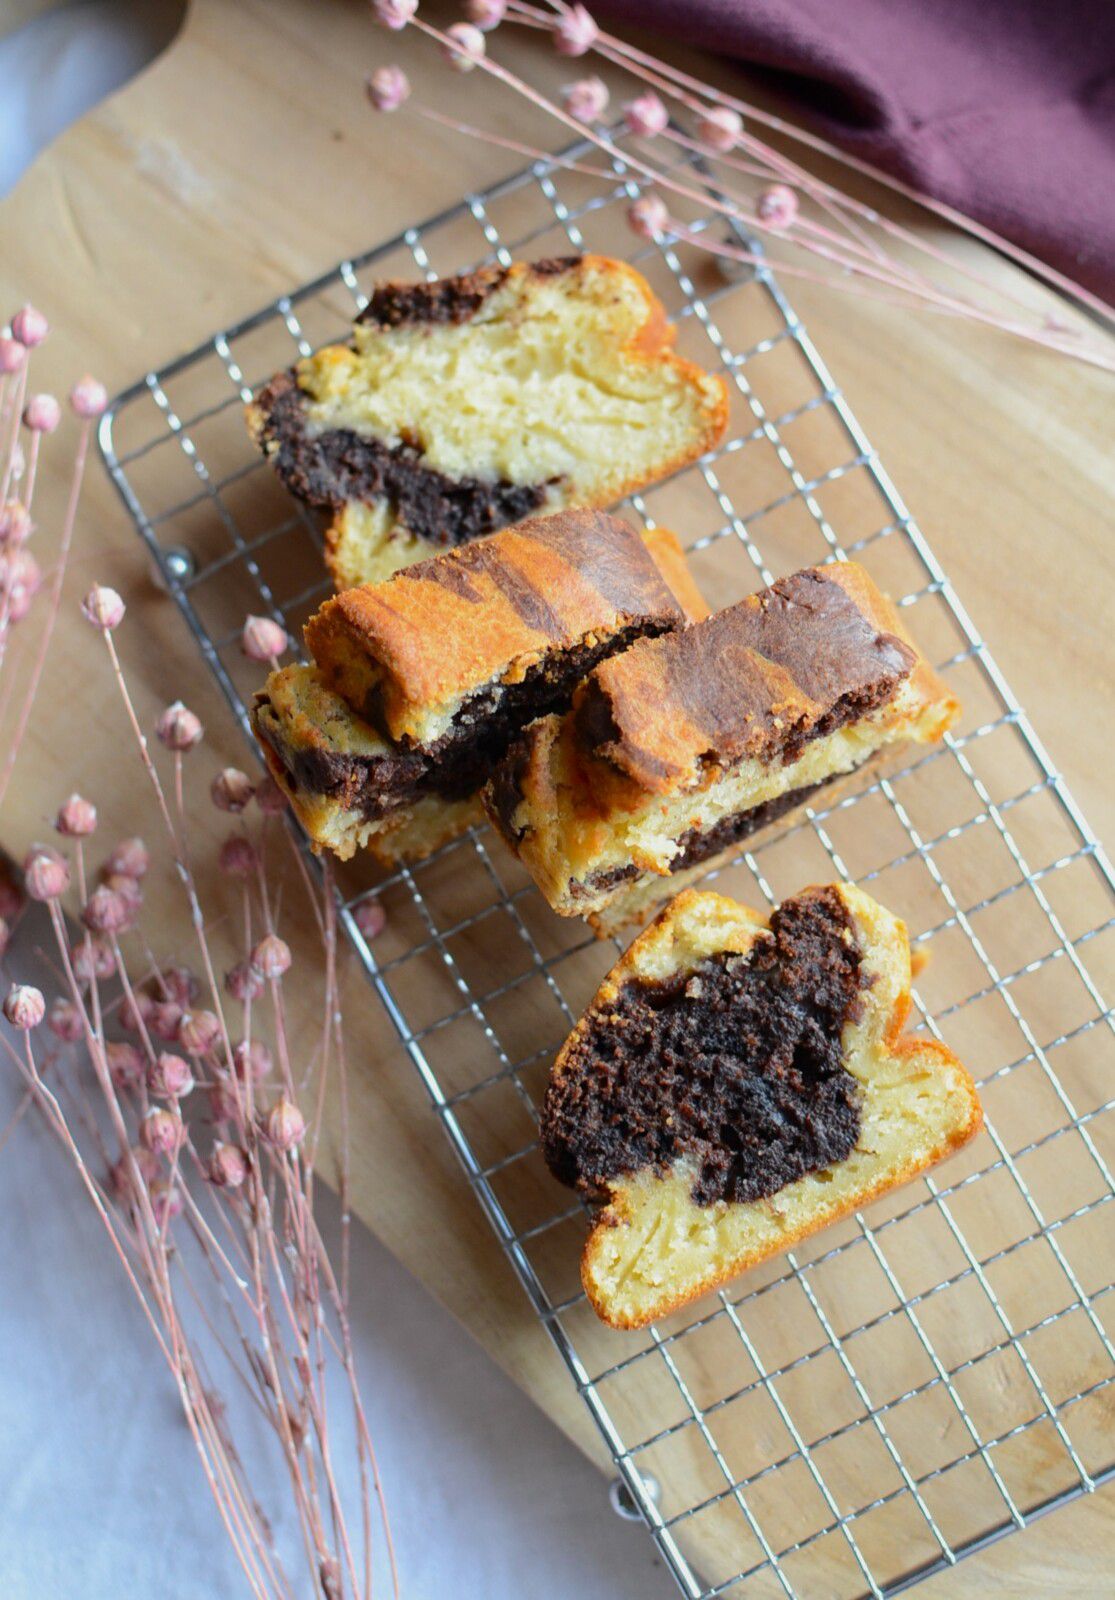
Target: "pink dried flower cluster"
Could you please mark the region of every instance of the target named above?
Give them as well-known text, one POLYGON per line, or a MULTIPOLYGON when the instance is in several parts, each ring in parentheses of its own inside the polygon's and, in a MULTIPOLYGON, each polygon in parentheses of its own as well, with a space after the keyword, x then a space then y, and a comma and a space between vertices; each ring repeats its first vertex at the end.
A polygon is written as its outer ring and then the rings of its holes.
POLYGON ((28 401, 23 413, 23 423, 33 433, 53 433, 57 428, 61 420, 61 408, 58 402, 52 395, 41 393, 35 395, 28 401))
POLYGON ((179 753, 188 751, 198 744, 203 736, 202 724, 195 714, 180 701, 175 701, 160 714, 156 724, 156 735, 166 748, 179 753))
POLYGON ((507 0, 466 0, 465 10, 468 21, 483 31, 493 30, 503 21, 507 10, 507 0))
POLYGON ((3 1003, 3 1014, 11 1026, 21 1031, 28 1031, 37 1027, 44 1019, 46 1012, 45 998, 38 988, 24 984, 17 984, 10 988, 3 1003))
MULTIPOLYGON (((241 770, 227 767, 212 780, 211 797, 220 810, 247 817, 216 853, 225 892, 239 900, 241 954, 228 965, 224 986, 243 1007, 241 1027, 230 1033, 207 923, 191 865, 182 757, 201 741, 201 722, 180 702, 166 708, 156 723, 159 741, 174 757, 174 787, 168 793, 139 729, 112 635, 125 616, 115 590, 96 585, 81 607, 103 644, 135 741, 138 769, 150 786, 185 902, 179 926, 161 924, 153 942, 140 929, 152 853, 140 837, 119 840, 91 876, 87 853, 97 830, 97 807, 79 792, 63 800, 54 814, 57 845, 33 845, 23 865, 22 891, 1 881, 0 917, 19 916, 24 896, 46 907, 59 951, 53 965, 65 987, 48 1008, 38 987, 16 983, 2 1000, 5 1019, 25 1036, 11 1058, 24 1078, 29 1100, 63 1144, 106 1229, 110 1244, 154 1323, 195 1440, 205 1479, 247 1565, 272 1561, 269 1526, 243 1477, 242 1454, 227 1425, 224 1407, 202 1379, 178 1300, 198 1300, 197 1267, 212 1277, 218 1307, 247 1296, 258 1333, 250 1348, 236 1319, 229 1349, 242 1352, 238 1375, 253 1387, 280 1440, 287 1440, 293 1419, 320 1418, 321 1428, 297 1421, 301 1443, 289 1477, 299 1517, 314 1530, 314 1570, 337 1573, 336 1595, 360 1592, 349 1552, 373 1534, 370 1500, 379 1490, 349 1342, 344 1280, 326 1260, 311 1212, 316 1139, 305 1108, 320 1103, 305 1062, 293 1063, 280 982, 293 966, 293 951, 273 925, 272 909, 284 899, 268 882, 270 818, 285 809, 285 798, 270 778, 257 785, 241 770), (337 1352, 356 1420, 362 1511, 355 1526, 333 1487, 322 1387, 337 1352), (151 970, 151 948, 180 935, 196 940, 196 970, 180 961, 151 970), (68 930, 61 902, 76 887, 81 928, 75 939, 68 930), (182 1116, 198 1088, 208 1116, 182 1116), (47 1058, 34 1031, 48 1019, 47 1058), (275 1052, 258 1033, 262 1021, 275 1036, 275 1052), (99 1156, 103 1177, 90 1178, 99 1156)), ((311 965, 306 982, 321 980, 328 1047, 319 1043, 318 1072, 344 1071, 343 1026, 335 986, 336 906, 302 876, 324 944, 325 960, 311 965)), ((246 654, 269 663, 288 647, 287 635, 267 618, 249 618, 242 637, 246 654)), ((26 508, 11 500, 3 507, 3 556, 19 553, 30 526, 26 508)), ((12 364, 9 346, 25 353, 42 330, 31 315, 0 354, 21 381, 27 363, 12 364)), ((73 408, 88 421, 105 403, 97 391, 82 391, 73 408)), ((368 938, 383 926, 383 909, 370 900, 360 914, 368 938)), ((238 922, 221 915, 221 939, 238 922)), ((284 1576, 275 1593, 293 1593, 284 1576)))
POLYGON ((599 33, 598 26, 587 9, 582 4, 574 4, 567 7, 557 19, 554 31, 554 45, 558 53, 570 57, 582 56, 594 47, 599 33))
POLYGON ((83 614, 88 622, 96 628, 104 632, 114 631, 123 620, 125 613, 125 605, 119 594, 109 586, 96 585, 88 591, 82 605, 83 614))
POLYGON ((272 619, 259 616, 249 616, 244 623, 241 636, 241 649, 248 658, 261 663, 274 663, 289 649, 289 641, 285 630, 272 619))
POLYGON ((654 91, 648 89, 624 106, 624 118, 628 131, 639 137, 655 137, 665 130, 669 121, 669 114, 666 105, 654 91))
POLYGON ((562 96, 566 111, 577 121, 589 123, 601 120, 607 108, 609 95, 607 87, 599 77, 594 76, 569 83, 563 87, 562 96))
POLYGON ((385 65, 376 69, 366 81, 366 93, 374 109, 381 112, 391 112, 398 109, 408 98, 411 91, 409 81, 402 69, 395 65, 385 65))
POLYGON ((253 797, 254 787, 249 777, 239 769, 229 767, 222 770, 212 782, 210 790, 211 799, 216 808, 227 813, 238 814, 245 810, 253 797))
POLYGON ((667 231, 670 219, 668 209, 664 200, 658 194, 642 195, 627 210, 627 221, 633 232, 644 238, 652 238, 667 231))
POLYGON ((445 42, 442 48, 444 57, 450 66, 460 72, 468 72, 473 70, 486 53, 486 42, 484 34, 478 27, 468 22, 452 24, 446 31, 445 42))

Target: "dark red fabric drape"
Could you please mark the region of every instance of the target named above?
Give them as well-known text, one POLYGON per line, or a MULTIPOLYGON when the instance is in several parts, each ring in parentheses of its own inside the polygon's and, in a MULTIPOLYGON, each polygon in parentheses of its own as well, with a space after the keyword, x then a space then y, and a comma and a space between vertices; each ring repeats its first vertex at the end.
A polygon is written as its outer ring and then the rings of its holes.
POLYGON ((1109 300, 1115 300, 1115 0, 599 0, 593 8, 600 20, 649 27, 761 68, 795 100, 805 121, 844 148, 952 205, 1043 258, 1109 300))

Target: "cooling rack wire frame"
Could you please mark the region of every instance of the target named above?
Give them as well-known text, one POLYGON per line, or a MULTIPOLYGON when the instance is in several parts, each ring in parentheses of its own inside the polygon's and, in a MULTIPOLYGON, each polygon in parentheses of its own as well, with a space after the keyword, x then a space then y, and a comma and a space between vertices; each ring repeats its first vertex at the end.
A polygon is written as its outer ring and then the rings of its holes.
MULTIPOLYGON (((380 879, 360 864, 339 876, 340 916, 511 1264, 600 1429, 628 1495, 685 1595, 889 1596, 1115 1475, 1112 1423, 1113 1024, 1096 981, 1111 960, 1115 877, 769 266, 727 275, 690 242, 661 240, 632 253, 679 328, 679 349, 727 375, 734 409, 728 441, 695 465, 628 503, 636 517, 678 530, 707 595, 722 605, 798 566, 852 556, 907 610, 912 631, 966 705, 962 728, 931 754, 911 753, 741 858, 717 883, 751 904, 772 903, 809 881, 853 878, 906 918, 915 949, 932 952, 915 988, 912 1023, 949 1043, 976 1073, 987 1113, 987 1132, 944 1168, 644 1333, 617 1334, 597 1325, 578 1287, 583 1212, 543 1171, 533 1118, 552 1054, 616 952, 553 916, 489 832, 479 829, 421 864, 380 879), (372 950, 360 936, 353 910, 371 892, 386 904, 389 925, 372 950)), ((326 592, 316 520, 284 494, 247 442, 239 410, 256 383, 344 330, 377 278, 462 271, 480 262, 593 250, 629 254, 625 208, 639 191, 616 142, 612 178, 590 179, 543 161, 307 284, 128 389, 104 416, 99 442, 110 474, 245 732, 253 671, 236 650, 243 615, 270 614, 294 636, 326 592)), ((695 205, 687 223, 696 233, 725 224, 695 205)))

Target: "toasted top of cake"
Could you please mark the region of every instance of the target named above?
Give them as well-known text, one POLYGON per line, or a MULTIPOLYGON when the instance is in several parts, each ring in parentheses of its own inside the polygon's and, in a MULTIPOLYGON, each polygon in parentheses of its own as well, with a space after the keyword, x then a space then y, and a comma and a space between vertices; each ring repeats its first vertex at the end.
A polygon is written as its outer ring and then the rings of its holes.
POLYGON ((384 583, 349 590, 326 602, 306 627, 306 644, 329 681, 345 698, 395 739, 426 741, 439 736, 464 698, 488 684, 517 682, 547 654, 606 638, 629 628, 673 628, 684 622, 684 613, 639 534, 626 523, 600 512, 571 512, 522 524, 396 573, 384 583))
POLYGON ((791 755, 809 740, 885 704, 905 681, 914 679, 919 699, 943 695, 943 688, 903 630, 893 606, 859 565, 847 562, 799 571, 674 637, 642 641, 596 668, 578 692, 573 711, 574 738, 583 753, 606 763, 644 791, 667 792, 697 782, 710 764, 720 767, 774 750, 791 755))

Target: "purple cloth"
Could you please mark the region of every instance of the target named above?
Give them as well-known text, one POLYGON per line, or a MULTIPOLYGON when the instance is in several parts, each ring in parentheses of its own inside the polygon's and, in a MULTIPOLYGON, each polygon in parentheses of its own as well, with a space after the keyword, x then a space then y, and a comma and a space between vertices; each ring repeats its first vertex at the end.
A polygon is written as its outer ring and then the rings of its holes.
POLYGON ((1115 300, 1115 0, 598 0, 597 14, 612 21, 650 27, 762 69, 769 81, 794 98, 807 124, 845 149, 988 226, 1109 300, 1115 300))

